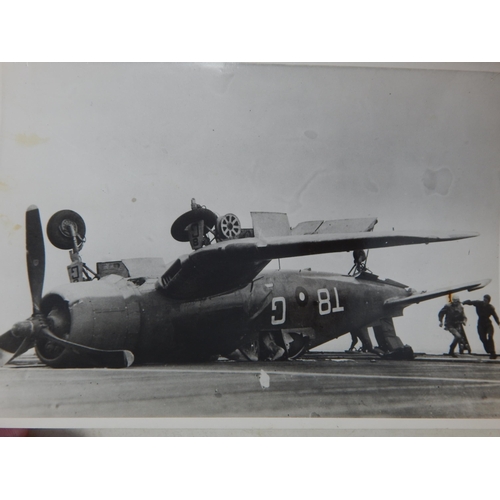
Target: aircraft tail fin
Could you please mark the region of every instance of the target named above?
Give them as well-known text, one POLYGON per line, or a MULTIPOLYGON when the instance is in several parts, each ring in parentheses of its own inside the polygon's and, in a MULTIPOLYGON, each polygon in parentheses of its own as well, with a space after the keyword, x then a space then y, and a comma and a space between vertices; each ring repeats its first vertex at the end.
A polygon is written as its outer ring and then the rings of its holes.
POLYGON ((426 291, 418 293, 415 293, 407 297, 399 298, 390 298, 385 301, 384 306, 393 316, 395 311, 401 311, 406 307, 413 304, 462 291, 472 291, 480 289, 488 285, 491 281, 489 278, 484 280, 476 281, 452 287, 447 287, 428 292, 426 291))

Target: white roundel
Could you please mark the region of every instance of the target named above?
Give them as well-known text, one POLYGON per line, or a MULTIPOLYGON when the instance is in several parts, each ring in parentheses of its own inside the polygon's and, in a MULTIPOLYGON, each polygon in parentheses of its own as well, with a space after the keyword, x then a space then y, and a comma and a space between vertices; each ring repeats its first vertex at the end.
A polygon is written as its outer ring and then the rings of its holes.
POLYGON ((305 288, 303 287, 297 287, 295 294, 295 298, 298 305, 303 307, 306 306, 309 300, 308 294, 305 288))

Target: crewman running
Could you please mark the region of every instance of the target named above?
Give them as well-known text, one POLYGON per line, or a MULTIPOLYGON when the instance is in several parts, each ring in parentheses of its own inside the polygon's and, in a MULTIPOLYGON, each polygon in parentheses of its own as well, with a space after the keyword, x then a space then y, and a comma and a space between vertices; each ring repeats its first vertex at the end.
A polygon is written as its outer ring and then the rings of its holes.
POLYGON ((484 295, 483 300, 481 301, 475 301, 467 300, 462 303, 465 305, 470 305, 475 306, 478 317, 477 329, 480 339, 483 344, 485 351, 489 354, 491 359, 497 359, 493 337, 494 333, 494 328, 490 318, 492 315, 498 325, 500 325, 499 319, 494 307, 490 304, 491 300, 490 295, 484 295))
POLYGON ((467 341, 464 337, 464 330, 463 325, 466 323, 467 319, 465 315, 463 307, 458 296, 454 295, 451 302, 447 304, 438 312, 439 326, 443 328, 443 318, 445 318, 445 324, 444 328, 452 334, 454 338, 449 350, 449 355, 454 357, 458 356, 455 353, 455 349, 458 344, 463 344, 465 349, 468 349, 470 354, 470 348, 467 344, 467 341))

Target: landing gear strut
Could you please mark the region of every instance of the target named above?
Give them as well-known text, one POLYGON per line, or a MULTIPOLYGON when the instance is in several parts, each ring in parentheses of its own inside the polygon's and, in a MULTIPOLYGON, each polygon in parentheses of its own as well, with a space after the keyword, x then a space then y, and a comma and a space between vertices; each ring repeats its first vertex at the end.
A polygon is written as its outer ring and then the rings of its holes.
POLYGON ((243 230, 240 221, 236 215, 230 213, 220 217, 210 210, 196 203, 194 197, 191 201, 191 210, 183 214, 174 221, 171 228, 171 233, 174 239, 178 241, 185 242, 189 241, 193 250, 197 250, 212 243, 214 241, 218 242, 225 240, 236 239, 245 236, 250 236, 249 230, 243 230))
POLYGON ((354 264, 347 275, 356 277, 365 272, 371 272, 367 267, 367 262, 368 254, 363 250, 355 250, 353 253, 354 264))
POLYGON ((72 262, 67 268, 70 282, 91 281, 99 276, 87 266, 81 259, 80 252, 85 242, 86 227, 83 218, 77 213, 71 210, 62 210, 55 213, 49 220, 47 224, 47 235, 52 244, 59 249, 63 249, 70 250, 70 257, 72 262))

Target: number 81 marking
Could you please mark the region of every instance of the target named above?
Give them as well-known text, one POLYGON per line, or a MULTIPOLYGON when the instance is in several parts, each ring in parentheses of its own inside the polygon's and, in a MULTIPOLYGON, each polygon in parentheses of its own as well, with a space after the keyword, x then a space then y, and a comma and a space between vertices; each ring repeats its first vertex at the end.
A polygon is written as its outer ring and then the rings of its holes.
POLYGON ((334 288, 335 302, 336 306, 332 308, 331 300, 330 295, 328 289, 324 288, 317 291, 318 299, 319 315, 326 315, 331 313, 344 311, 344 307, 339 306, 339 302, 338 293, 336 288, 334 288))
MULTIPOLYGON (((331 299, 329 290, 325 288, 317 289, 319 315, 327 315, 332 313, 344 311, 344 307, 339 305, 339 299, 337 289, 334 287, 335 303, 335 307, 332 307, 331 299)), ((274 297, 272 300, 272 306, 271 308, 274 313, 271 317, 271 325, 280 325, 285 323, 286 319, 286 301, 284 297, 274 297)))

